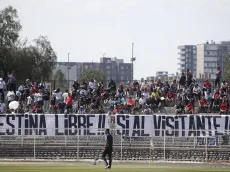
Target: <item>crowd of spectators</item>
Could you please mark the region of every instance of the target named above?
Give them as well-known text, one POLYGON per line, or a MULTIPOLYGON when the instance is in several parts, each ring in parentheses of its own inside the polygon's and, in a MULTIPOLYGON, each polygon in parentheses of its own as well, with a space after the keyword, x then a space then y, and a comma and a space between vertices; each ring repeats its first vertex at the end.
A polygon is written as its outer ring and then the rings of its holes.
POLYGON ((118 113, 123 114, 148 114, 165 112, 165 107, 170 107, 175 108, 175 114, 191 113, 195 113, 194 109, 197 105, 199 113, 216 113, 227 114, 229 105, 230 93, 230 85, 224 81, 221 82, 221 73, 220 68, 217 68, 215 84, 213 84, 206 79, 203 84, 197 83, 189 69, 188 69, 186 73, 182 73, 179 81, 175 80, 171 83, 158 80, 157 82, 144 80, 142 83, 136 80, 132 82, 122 83, 115 83, 112 79, 106 86, 101 82, 97 82, 92 78, 88 83, 84 80, 81 82, 75 81, 70 90, 65 90, 63 93, 59 88, 50 92, 47 88, 45 83, 32 82, 28 79, 17 88, 17 82, 13 72, 8 75, 8 79, 6 83, 0 76, 0 94, 1 98, 0 107, 0 113, 10 112, 8 104, 12 101, 18 101, 19 103, 18 113, 30 112, 35 113, 54 113, 59 114, 68 113, 91 114, 106 113, 110 112, 114 114, 118 113))

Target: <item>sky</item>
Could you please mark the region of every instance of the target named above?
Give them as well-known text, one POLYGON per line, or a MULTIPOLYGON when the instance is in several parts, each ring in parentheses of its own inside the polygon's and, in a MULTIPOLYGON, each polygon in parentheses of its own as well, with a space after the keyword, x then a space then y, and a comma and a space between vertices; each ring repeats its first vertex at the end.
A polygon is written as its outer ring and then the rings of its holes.
POLYGON ((123 59, 128 63, 132 55, 132 43, 134 43, 134 55, 136 58, 134 65, 134 78, 138 79, 156 75, 156 71, 167 71, 171 74, 177 72, 178 64, 178 46, 186 44, 199 44, 204 43, 208 40, 213 40, 217 43, 221 41, 226 41, 230 40, 230 1, 228 0, 0 0, 0 10, 10 5, 17 9, 21 24, 23 28, 20 34, 22 40, 26 38, 31 41, 41 35, 47 36, 51 43, 58 57, 58 61, 63 62, 67 60, 68 53, 70 53, 70 61, 75 62, 99 62, 103 54, 107 57, 115 57, 123 59))

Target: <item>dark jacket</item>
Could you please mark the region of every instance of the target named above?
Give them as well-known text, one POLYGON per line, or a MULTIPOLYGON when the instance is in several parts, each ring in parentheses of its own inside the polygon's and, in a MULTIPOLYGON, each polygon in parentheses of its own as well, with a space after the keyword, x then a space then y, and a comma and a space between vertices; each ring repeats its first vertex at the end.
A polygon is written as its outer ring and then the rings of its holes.
POLYGON ((107 138, 105 148, 106 149, 109 151, 112 151, 113 149, 113 136, 109 133, 108 135, 107 133, 107 138))
POLYGON ((183 74, 183 76, 181 76, 179 83, 181 85, 185 86, 186 82, 186 78, 183 74))

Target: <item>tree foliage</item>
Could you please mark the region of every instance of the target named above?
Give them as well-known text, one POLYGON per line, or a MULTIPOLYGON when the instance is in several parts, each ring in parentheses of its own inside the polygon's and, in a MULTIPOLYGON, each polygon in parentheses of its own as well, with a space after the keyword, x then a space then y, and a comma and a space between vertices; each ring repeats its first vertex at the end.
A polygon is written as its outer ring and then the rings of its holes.
POLYGON ((96 80, 97 82, 101 82, 105 83, 106 81, 106 74, 101 71, 102 70, 96 69, 85 69, 81 75, 81 79, 84 79, 88 82, 92 79, 96 80))
POLYGON ((225 55, 226 63, 224 70, 224 80, 226 81, 230 81, 230 52, 229 52, 225 55))
POLYGON ((67 83, 67 79, 66 79, 64 74, 59 68, 54 75, 54 80, 55 84, 54 82, 55 88, 55 89, 60 88, 60 89, 64 89, 65 87, 65 90, 68 86, 67 83))
POLYGON ((54 69, 57 58, 55 53, 48 38, 44 36, 40 36, 31 43, 26 40, 23 41, 19 40, 19 33, 22 28, 19 21, 18 17, 17 10, 10 6, 0 12, 0 70, 0 74, 6 77, 8 72, 15 71, 15 73, 17 80, 24 80, 27 78, 38 81, 41 80, 49 80, 52 75, 52 70, 54 69))

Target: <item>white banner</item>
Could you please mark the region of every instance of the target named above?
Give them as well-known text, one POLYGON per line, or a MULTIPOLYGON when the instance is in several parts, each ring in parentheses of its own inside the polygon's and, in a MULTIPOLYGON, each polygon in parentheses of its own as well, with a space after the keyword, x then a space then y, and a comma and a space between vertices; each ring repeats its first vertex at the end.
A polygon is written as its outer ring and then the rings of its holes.
MULTIPOLYGON (((183 115, 179 116, 173 115, 160 115, 116 115, 116 130, 115 134, 124 136, 133 137, 143 136, 147 137, 162 136, 185 137, 192 136, 198 136, 200 137, 207 136, 230 135, 230 117, 226 115, 199 114, 200 115, 183 115)), ((0 136, 8 135, 12 136, 31 135, 55 136, 60 135, 84 136, 89 135, 103 135, 105 128, 109 128, 109 116, 105 114, 101 115, 93 114, 85 114, 69 115, 57 114, 59 115, 51 114, 9 114, 0 115, 0 136)))
POLYGON ((87 135, 103 135, 105 128, 109 128, 108 121, 108 115, 84 114, 71 115, 57 114, 58 115, 52 114, 16 114, 18 115, 12 114, 5 114, 0 116, 0 136, 3 135, 17 136, 24 135, 42 135, 46 136, 67 135, 78 135, 82 136, 87 135))
POLYGON ((174 115, 162 115, 116 115, 116 134, 119 135, 131 137, 142 136, 147 136, 151 137, 158 136, 169 136, 178 137, 201 136, 212 136, 225 135, 229 135, 230 127, 230 116, 221 115, 223 116, 210 114, 188 115, 180 115, 182 116, 174 115))

